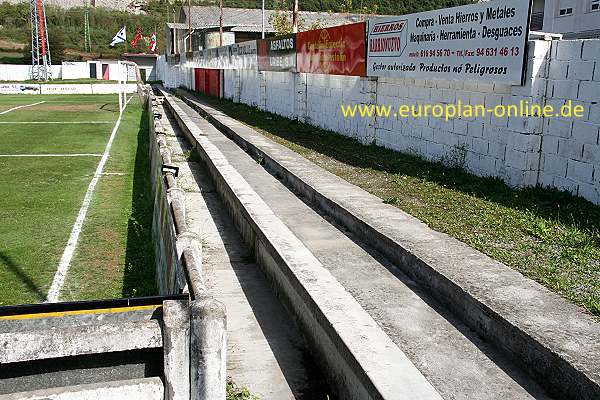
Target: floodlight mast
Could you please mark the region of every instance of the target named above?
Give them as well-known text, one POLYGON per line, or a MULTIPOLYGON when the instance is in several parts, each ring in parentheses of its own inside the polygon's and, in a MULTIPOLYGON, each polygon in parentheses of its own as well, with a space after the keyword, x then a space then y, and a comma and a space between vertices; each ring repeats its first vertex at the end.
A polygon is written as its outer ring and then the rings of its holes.
POLYGON ((47 27, 47 21, 45 11, 45 5, 44 0, 30 0, 31 45, 32 62, 31 73, 31 78, 40 81, 47 81, 52 78, 51 59, 47 27))
POLYGON ((83 0, 84 12, 84 47, 85 51, 90 52, 91 52, 91 37, 90 33, 89 14, 89 0, 83 0))

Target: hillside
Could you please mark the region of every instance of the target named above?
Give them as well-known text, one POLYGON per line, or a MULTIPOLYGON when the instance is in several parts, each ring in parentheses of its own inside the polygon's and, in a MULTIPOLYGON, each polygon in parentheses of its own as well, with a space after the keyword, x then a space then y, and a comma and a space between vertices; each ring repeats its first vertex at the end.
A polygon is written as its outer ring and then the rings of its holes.
MULTIPOLYGON (((142 27, 144 34, 149 35, 153 32, 157 32, 159 53, 164 49, 164 23, 173 20, 174 15, 182 4, 182 0, 95 0, 96 7, 90 8, 90 25, 92 45, 92 52, 84 52, 84 21, 83 0, 46 0, 49 35, 52 45, 65 48, 65 59, 74 60, 101 57, 117 57, 124 49, 123 45, 113 50, 107 45, 123 24, 127 26, 127 37, 131 40, 135 33, 136 26, 142 27)), ((472 0, 408 0, 391 2, 387 0, 365 0, 361 2, 354 0, 304 0, 299 2, 301 10, 310 11, 352 12, 360 13, 401 14, 454 6, 472 2, 472 0)), ((29 16, 28 2, 21 0, 4 0, 0 5, 0 63, 27 63, 27 57, 21 61, 20 54, 30 39, 29 16)), ((224 7, 260 8, 261 0, 224 0, 224 7)), ((273 9, 290 9, 290 5, 278 0, 266 0, 266 7, 273 9)), ((217 0, 211 1, 192 1, 193 5, 219 4, 217 0)), ((136 50, 141 52, 145 50, 142 41, 136 50)), ((129 46, 128 51, 136 51, 129 46)))

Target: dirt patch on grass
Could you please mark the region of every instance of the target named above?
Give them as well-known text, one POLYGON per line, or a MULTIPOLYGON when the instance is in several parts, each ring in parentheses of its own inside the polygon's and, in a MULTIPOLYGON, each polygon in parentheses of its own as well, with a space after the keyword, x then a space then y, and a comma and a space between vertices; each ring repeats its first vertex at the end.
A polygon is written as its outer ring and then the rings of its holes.
POLYGON ((102 111, 98 104, 52 104, 44 103, 37 106, 35 106, 35 110, 40 111, 63 111, 67 112, 90 111, 94 112, 98 111, 102 111))
POLYGON ((26 45, 24 43, 16 42, 10 40, 4 39, 0 39, 0 48, 4 49, 13 50, 20 50, 24 49, 26 45))

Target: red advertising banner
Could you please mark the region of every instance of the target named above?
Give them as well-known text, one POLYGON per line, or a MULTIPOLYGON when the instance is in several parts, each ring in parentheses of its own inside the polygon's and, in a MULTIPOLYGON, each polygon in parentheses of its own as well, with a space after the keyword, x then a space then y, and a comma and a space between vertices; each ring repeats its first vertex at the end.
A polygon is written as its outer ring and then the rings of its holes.
POLYGON ((297 72, 345 75, 366 76, 365 44, 366 24, 363 22, 352 24, 297 33, 297 72))

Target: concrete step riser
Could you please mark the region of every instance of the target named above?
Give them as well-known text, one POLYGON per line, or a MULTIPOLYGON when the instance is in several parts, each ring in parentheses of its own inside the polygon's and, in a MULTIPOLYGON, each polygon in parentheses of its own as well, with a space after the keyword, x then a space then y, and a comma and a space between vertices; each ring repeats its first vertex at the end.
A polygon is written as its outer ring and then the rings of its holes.
POLYGON ((246 208, 247 198, 243 201, 235 194, 230 184, 205 150, 199 144, 175 109, 170 108, 190 143, 194 143, 194 149, 205 163, 214 182, 216 190, 220 195, 243 238, 255 251, 258 263, 271 281, 284 305, 297 320, 317 359, 322 364, 331 384, 334 385, 340 398, 355 399, 393 399, 399 394, 398 388, 404 387, 408 399, 441 400, 440 396, 435 390, 413 366, 397 361, 395 354, 402 354, 399 350, 381 330, 382 337, 372 336, 373 344, 365 343, 365 348, 371 347, 378 348, 380 341, 385 338, 384 342, 389 344, 386 348, 387 353, 393 355, 387 360, 371 360, 382 366, 392 359, 392 370, 381 369, 377 371, 365 367, 357 355, 358 347, 349 347, 347 340, 338 330, 339 321, 331 321, 307 289, 306 282, 300 282, 293 266, 280 254, 282 249, 275 246, 250 214, 246 208), (381 378, 391 373, 397 374, 396 381, 381 378))
POLYGON ((551 393, 561 398, 578 399, 600 399, 600 386, 586 372, 577 368, 567 359, 529 333, 525 332, 512 322, 490 308, 464 289, 403 247, 397 242, 331 199, 321 193, 256 146, 241 136, 202 107, 182 95, 183 100, 218 129, 255 158, 260 157, 263 161, 262 165, 287 186, 304 197, 305 201, 311 203, 362 240, 366 244, 377 250, 428 291, 441 303, 446 305, 468 326, 486 340, 491 342, 507 354, 551 393))

